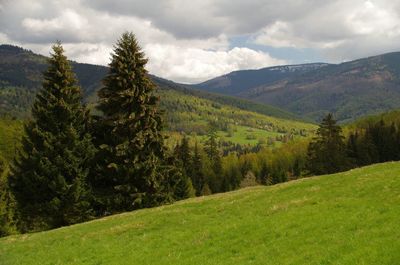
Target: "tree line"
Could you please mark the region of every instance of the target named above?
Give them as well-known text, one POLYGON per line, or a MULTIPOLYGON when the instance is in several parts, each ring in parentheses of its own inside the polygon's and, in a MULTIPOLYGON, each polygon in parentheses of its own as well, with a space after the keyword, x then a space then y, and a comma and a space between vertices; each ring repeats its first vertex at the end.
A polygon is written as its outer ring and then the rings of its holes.
POLYGON ((400 133, 399 124, 392 123, 388 124, 382 119, 378 122, 370 122, 365 126, 359 126, 351 130, 346 137, 343 135, 342 128, 336 124, 332 114, 328 114, 323 120, 320 125, 313 140, 310 144, 308 148, 306 169, 309 175, 329 174, 344 171, 353 168, 383 162, 400 160, 400 133))
POLYGON ((225 192, 248 186, 259 185, 272 185, 305 176, 305 169, 306 158, 307 142, 302 140, 293 141, 289 143, 276 148, 264 147, 257 149, 248 149, 245 151, 241 149, 225 152, 223 144, 225 143, 216 137, 215 131, 210 131, 207 136, 207 140, 202 144, 195 142, 190 143, 189 137, 183 137, 181 141, 177 143, 173 151, 177 166, 181 168, 183 173, 190 178, 197 195, 207 195, 211 193, 225 192))

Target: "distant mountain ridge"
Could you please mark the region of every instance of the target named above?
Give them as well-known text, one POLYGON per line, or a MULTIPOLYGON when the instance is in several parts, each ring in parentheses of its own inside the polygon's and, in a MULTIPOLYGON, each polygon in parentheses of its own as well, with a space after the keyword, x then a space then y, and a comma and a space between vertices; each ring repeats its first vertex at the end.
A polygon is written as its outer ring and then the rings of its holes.
POLYGON ((319 68, 329 65, 325 63, 309 63, 311 64, 288 65, 269 67, 256 70, 245 70, 235 71, 225 75, 218 77, 212 79, 196 85, 193 85, 193 87, 208 91, 232 95, 240 95, 240 93, 244 92, 248 89, 266 84, 270 84, 288 77, 294 77, 319 68))
POLYGON ((336 118, 342 122, 351 121, 362 116, 400 108, 400 52, 394 52, 338 64, 319 64, 312 69, 297 72, 297 74, 286 74, 279 73, 275 76, 270 78, 271 68, 253 70, 250 76, 248 71, 237 71, 205 82, 194 86, 194 87, 212 92, 216 92, 238 96, 262 103, 270 104, 308 118, 318 121, 328 112, 334 113, 336 118), (252 75, 257 80, 264 80, 264 84, 244 85, 255 83, 250 80, 252 75))
MULTIPOLYGON (((19 116, 27 112, 34 96, 37 90, 41 87, 42 81, 42 73, 47 67, 47 57, 33 53, 33 52, 17 46, 9 45, 0 45, 0 113, 8 113, 12 115, 19 116)), ((291 113, 272 106, 251 102, 247 100, 219 95, 197 90, 190 89, 186 86, 152 75, 149 75, 160 89, 175 90, 181 93, 213 101, 219 104, 226 104, 237 108, 283 119, 297 120, 301 120, 301 118, 291 113)), ((108 67, 104 66, 79 63, 72 61, 71 63, 73 70, 76 74, 79 83, 82 88, 85 100, 92 103, 96 98, 96 92, 101 86, 102 80, 108 71, 108 67)))

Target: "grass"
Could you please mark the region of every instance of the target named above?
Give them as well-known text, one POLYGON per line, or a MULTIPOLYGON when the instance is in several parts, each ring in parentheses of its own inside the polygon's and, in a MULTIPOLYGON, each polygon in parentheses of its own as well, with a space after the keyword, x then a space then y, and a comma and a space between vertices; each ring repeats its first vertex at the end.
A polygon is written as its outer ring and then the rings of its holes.
POLYGON ((268 187, 256 187, 223 194, 190 199, 166 206, 116 215, 86 223, 40 233, 12 236, 0 239, 0 264, 188 264, 400 264, 400 163, 386 163, 353 170, 339 174, 310 178, 268 187))
MULTIPOLYGON (((274 139, 278 136, 283 136, 284 134, 272 131, 268 131, 263 129, 254 128, 246 126, 241 126, 239 125, 234 127, 234 130, 232 130, 231 135, 229 133, 222 131, 218 131, 217 134, 218 137, 226 141, 230 141, 234 143, 245 145, 255 145, 262 141, 267 142, 270 137, 274 139)), ((208 139, 207 135, 197 137, 200 142, 204 142, 208 139)))

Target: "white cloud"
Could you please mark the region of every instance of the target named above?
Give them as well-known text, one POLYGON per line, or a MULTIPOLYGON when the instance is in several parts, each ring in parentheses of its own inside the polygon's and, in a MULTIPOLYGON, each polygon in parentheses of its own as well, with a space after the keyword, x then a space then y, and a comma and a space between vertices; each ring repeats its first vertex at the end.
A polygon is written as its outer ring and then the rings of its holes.
POLYGON ((67 9, 62 12, 60 16, 50 19, 44 19, 26 18, 22 20, 22 25, 25 29, 33 34, 48 34, 48 32, 68 31, 72 33, 77 33, 89 24, 86 18, 80 15, 73 10, 67 9))
POLYGON ((355 34, 364 35, 378 35, 390 37, 396 37, 400 35, 400 19, 399 14, 397 14, 392 10, 381 7, 375 4, 371 1, 367 1, 360 7, 362 8, 356 10, 349 15, 346 22, 355 34))
POLYGON ((254 42, 258 44, 271 46, 274 47, 301 47, 304 41, 294 36, 292 27, 289 23, 281 21, 277 21, 271 25, 267 26, 263 29, 261 31, 255 38, 254 42))
POLYGON ((235 48, 225 51, 211 51, 195 48, 184 48, 170 45, 150 44, 144 48, 150 58, 148 66, 150 72, 157 73, 164 77, 185 83, 201 82, 216 76, 224 74, 232 71, 241 69, 258 68, 286 63, 285 61, 272 58, 269 54, 245 48, 235 48))

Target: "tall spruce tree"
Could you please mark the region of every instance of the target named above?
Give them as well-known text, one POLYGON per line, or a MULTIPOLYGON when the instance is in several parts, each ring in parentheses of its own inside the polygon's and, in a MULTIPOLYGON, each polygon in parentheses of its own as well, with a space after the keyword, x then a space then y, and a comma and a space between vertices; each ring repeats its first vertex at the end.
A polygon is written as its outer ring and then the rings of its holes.
POLYGON ((332 114, 328 114, 321 123, 317 131, 316 136, 310 144, 308 148, 307 168, 311 174, 326 174, 344 171, 350 167, 349 159, 347 154, 341 127, 337 125, 335 120, 333 118, 332 114))
POLYGON ((208 134, 208 138, 206 142, 205 143, 204 149, 210 161, 213 174, 209 176, 209 188, 210 188, 212 192, 220 192, 222 187, 222 182, 221 182, 223 170, 222 167, 222 159, 220 153, 220 152, 217 141, 217 135, 215 129, 212 129, 208 134))
POLYGON ((32 110, 32 119, 27 122, 24 128, 25 132, 22 142, 22 147, 13 165, 10 180, 10 187, 17 202, 18 212, 21 222, 20 229, 24 231, 31 230, 39 230, 58 227, 75 223, 88 219, 91 215, 87 187, 87 179, 88 171, 87 164, 93 155, 94 151, 90 136, 87 132, 88 114, 81 102, 81 92, 78 86, 70 65, 65 55, 62 45, 58 42, 53 47, 48 69, 44 74, 44 80, 42 88, 37 95, 32 110))
POLYGON ((204 186, 206 183, 205 175, 203 171, 203 161, 201 156, 199 147, 197 143, 198 142, 196 142, 194 147, 192 161, 191 160, 192 167, 190 173, 190 177, 197 196, 200 196, 204 186))
POLYGON ((192 168, 192 157, 189 144, 189 140, 186 136, 184 137, 183 137, 180 143, 179 145, 179 143, 175 146, 174 155, 179 162, 179 166, 183 169, 183 173, 187 176, 189 176, 192 168))
POLYGON ((151 81, 145 68, 147 61, 143 52, 139 46, 134 34, 126 32, 118 41, 113 52, 109 72, 103 82, 104 86, 98 91, 99 101, 97 108, 103 115, 95 118, 96 142, 100 150, 97 156, 97 171, 90 177, 96 198, 98 214, 102 214, 132 210, 138 208, 155 206, 166 201, 163 184, 165 180, 160 166, 164 157, 164 146, 162 132, 162 119, 157 107, 158 99, 153 93, 155 86, 151 81))

